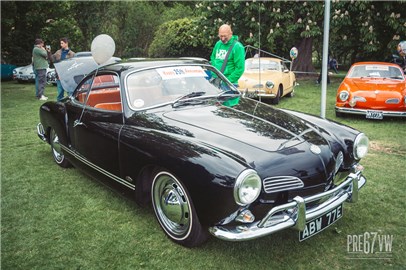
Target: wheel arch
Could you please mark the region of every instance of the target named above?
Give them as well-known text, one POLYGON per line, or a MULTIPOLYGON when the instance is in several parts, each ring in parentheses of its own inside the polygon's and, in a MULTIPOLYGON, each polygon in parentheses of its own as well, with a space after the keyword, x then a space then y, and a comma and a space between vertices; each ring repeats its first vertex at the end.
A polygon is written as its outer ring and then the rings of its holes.
POLYGON ((160 171, 165 171, 176 177, 185 187, 190 195, 190 199, 195 207, 198 216, 203 224, 212 224, 218 221, 237 209, 238 205, 234 202, 233 190, 236 177, 248 166, 222 153, 216 153, 216 157, 210 156, 208 159, 198 163, 195 158, 186 158, 180 161, 177 156, 170 156, 174 152, 166 150, 164 155, 161 155, 159 159, 151 160, 140 169, 135 182, 135 199, 138 204, 142 206, 151 206, 151 187, 154 176, 160 171), (224 206, 220 209, 216 208, 219 204, 224 206))

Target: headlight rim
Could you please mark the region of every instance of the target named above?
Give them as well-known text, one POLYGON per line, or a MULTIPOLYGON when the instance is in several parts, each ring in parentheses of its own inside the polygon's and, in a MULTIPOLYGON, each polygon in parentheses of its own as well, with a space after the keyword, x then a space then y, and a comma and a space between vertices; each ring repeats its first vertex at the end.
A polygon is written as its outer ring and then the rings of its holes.
POLYGON ((363 133, 359 133, 356 137, 354 141, 353 150, 353 155, 356 160, 359 160, 363 158, 367 155, 369 148, 369 138, 363 133), (358 148, 360 147, 363 146, 366 147, 366 151, 365 150, 362 156, 360 156, 358 152, 358 148), (361 144, 360 143, 364 140, 366 140, 366 146, 365 145, 365 143, 361 144))
POLYGON ((251 169, 247 169, 240 173, 235 182, 233 191, 234 199, 237 204, 241 206, 245 206, 250 204, 254 202, 259 196, 261 192, 262 188, 262 181, 258 174, 255 170, 251 169), (248 201, 244 202, 240 197, 239 192, 243 184, 250 176, 254 175, 257 177, 259 186, 258 191, 256 195, 251 201, 248 201))
POLYGON ((340 91, 338 96, 339 96, 340 101, 344 102, 348 100, 349 100, 350 94, 349 95, 349 91, 346 90, 342 90, 340 91), (345 94, 346 96, 346 98, 342 98, 342 94, 345 94))

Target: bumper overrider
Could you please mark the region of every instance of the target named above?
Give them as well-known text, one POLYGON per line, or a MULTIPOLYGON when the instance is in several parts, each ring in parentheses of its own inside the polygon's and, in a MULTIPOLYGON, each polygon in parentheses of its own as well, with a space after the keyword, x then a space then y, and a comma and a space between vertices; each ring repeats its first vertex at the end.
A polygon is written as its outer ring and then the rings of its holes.
POLYGON ((345 180, 339 185, 333 189, 326 191, 322 193, 307 197, 296 196, 291 202, 273 207, 265 216, 262 220, 256 221, 250 224, 245 224, 233 227, 215 226, 209 228, 210 233, 216 237, 224 240, 233 241, 241 241, 254 239, 277 232, 284 229, 291 228, 301 231, 305 229, 306 222, 314 219, 336 208, 344 202, 348 202, 355 203, 358 199, 358 190, 365 185, 366 179, 360 170, 349 174, 345 180))
POLYGON ((40 123, 38 124, 37 125, 37 134, 40 139, 45 142, 47 142, 47 138, 46 138, 44 129, 42 124, 40 123))

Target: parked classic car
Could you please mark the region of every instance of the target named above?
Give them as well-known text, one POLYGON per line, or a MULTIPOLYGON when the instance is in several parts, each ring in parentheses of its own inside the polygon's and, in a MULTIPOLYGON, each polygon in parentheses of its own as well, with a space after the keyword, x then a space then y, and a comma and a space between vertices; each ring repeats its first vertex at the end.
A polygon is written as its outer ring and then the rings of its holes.
POLYGON ((238 82, 238 89, 244 92, 247 96, 260 99, 260 100, 269 101, 273 104, 278 104, 281 97, 286 96, 291 97, 294 93, 294 88, 296 85, 296 79, 295 74, 287 67, 290 65, 290 61, 274 57, 255 57, 253 58, 249 58, 245 60, 245 70, 238 82))
MULTIPOLYGON (((22 67, 18 67, 13 70, 13 79, 17 81, 18 83, 29 82, 35 82, 35 73, 34 73, 32 64, 30 64, 22 67)), ((49 74, 53 72, 55 70, 52 68, 48 68, 47 71, 47 83, 51 83, 48 81, 49 75, 49 74)))
POLYGON ((1 80, 12 80, 13 78, 13 71, 16 67, 16 66, 11 64, 7 64, 7 63, 1 59, 1 80))
MULTIPOLYGON (((40 122, 37 127, 38 136, 50 145, 54 160, 60 167, 76 166, 99 180, 120 184, 134 194, 135 201, 142 205, 152 204, 157 219, 165 234, 174 242, 189 247, 200 245, 207 239, 209 233, 221 239, 235 241, 254 239, 288 228, 296 228, 299 232, 299 240, 304 240, 316 234, 342 217, 343 203, 357 201, 359 190, 366 182, 360 160, 366 155, 368 148, 368 139, 366 135, 350 127, 299 112, 279 109, 243 96, 226 78, 205 61, 194 58, 176 59, 149 59, 105 65, 92 72, 81 72, 87 75, 77 83, 73 96, 67 97, 61 102, 48 101, 40 107, 40 122), (214 85, 211 76, 214 71, 221 80, 220 85, 214 85)), ((64 77, 70 75, 79 79, 80 74, 71 74, 76 68, 65 68, 64 77)), ((72 67, 78 66, 80 60, 72 61, 72 67)))
POLYGON ((405 76, 401 68, 396 64, 381 62, 360 62, 352 65, 346 76, 337 91, 336 104, 335 108, 337 117, 341 117, 345 114, 353 114, 364 115, 369 119, 382 119, 387 116, 396 117, 406 117, 406 81, 405 76))

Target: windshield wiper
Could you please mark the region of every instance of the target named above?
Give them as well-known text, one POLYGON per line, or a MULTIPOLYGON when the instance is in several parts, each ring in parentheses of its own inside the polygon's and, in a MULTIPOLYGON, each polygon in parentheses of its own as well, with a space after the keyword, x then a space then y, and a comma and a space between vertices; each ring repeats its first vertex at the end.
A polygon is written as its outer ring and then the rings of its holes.
POLYGON ((241 95, 241 93, 237 91, 231 90, 227 90, 229 91, 225 91, 221 93, 217 96, 218 99, 223 98, 230 98, 241 95))
POLYGON ((197 91, 199 92, 192 92, 183 96, 182 96, 177 99, 172 103, 172 107, 178 107, 180 105, 179 103, 187 100, 191 98, 198 97, 203 95, 207 92, 201 91, 197 91))

